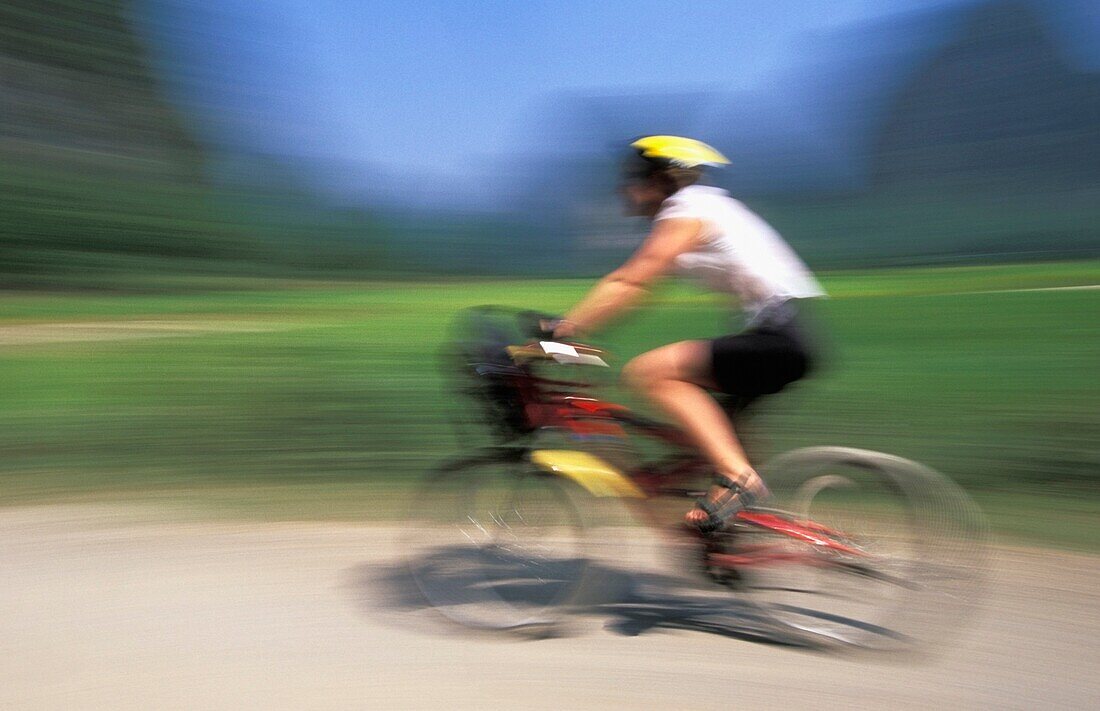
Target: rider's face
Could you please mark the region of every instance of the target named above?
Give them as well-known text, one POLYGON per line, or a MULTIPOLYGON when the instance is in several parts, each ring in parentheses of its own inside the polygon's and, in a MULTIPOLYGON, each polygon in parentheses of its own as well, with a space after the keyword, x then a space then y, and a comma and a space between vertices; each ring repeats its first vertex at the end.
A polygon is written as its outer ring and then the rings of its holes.
POLYGON ((621 184, 619 191, 624 201, 624 208, 627 215, 652 217, 657 211, 666 196, 653 181, 643 180, 628 180, 621 184))

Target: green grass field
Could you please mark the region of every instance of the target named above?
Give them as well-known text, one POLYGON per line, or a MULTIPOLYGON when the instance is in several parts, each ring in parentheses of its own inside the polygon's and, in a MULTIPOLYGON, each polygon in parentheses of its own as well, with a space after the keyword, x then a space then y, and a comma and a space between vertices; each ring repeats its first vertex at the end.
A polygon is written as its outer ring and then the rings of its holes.
MULTIPOLYGON (((432 464, 469 446, 453 437, 436 358, 450 317, 463 306, 492 303, 561 311, 582 294, 589 281, 443 281, 327 284, 253 283, 250 288, 144 295, 6 293, 0 296, 0 491, 6 504, 67 500, 161 501, 221 514, 291 518, 389 516, 398 511, 405 485, 432 464)), ((884 450, 924 462, 956 479, 984 505, 998 530, 1022 540, 1100 548, 1100 407, 1100 290, 1058 288, 1100 284, 1100 262, 841 273, 823 279, 832 298, 819 305, 832 356, 817 377, 775 399, 754 423, 768 453, 810 444, 837 444, 884 450)), ((601 339, 621 362, 644 349, 674 340, 722 332, 725 313, 708 297, 678 286, 658 292, 652 307, 634 314, 601 339)))

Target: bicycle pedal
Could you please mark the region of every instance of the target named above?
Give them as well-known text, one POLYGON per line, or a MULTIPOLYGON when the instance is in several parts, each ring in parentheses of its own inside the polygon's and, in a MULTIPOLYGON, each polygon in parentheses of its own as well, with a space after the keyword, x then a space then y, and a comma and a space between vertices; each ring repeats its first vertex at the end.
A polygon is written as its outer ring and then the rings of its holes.
POLYGON ((738 570, 730 568, 725 568, 715 569, 712 567, 708 574, 712 581, 724 587, 734 590, 742 590, 746 588, 746 583, 743 574, 738 570))
POLYGON ((733 567, 714 565, 711 561, 711 556, 715 554, 729 554, 734 551, 735 541, 741 536, 731 528, 728 523, 725 527, 706 536, 703 542, 703 573, 713 582, 733 590, 743 589, 745 585, 745 577, 741 571, 733 567))

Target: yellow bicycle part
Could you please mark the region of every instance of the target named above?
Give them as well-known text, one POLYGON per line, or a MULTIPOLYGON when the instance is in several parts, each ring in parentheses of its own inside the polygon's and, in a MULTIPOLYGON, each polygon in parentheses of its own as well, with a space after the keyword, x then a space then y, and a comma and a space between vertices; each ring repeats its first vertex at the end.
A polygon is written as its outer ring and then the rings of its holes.
POLYGON ((530 458, 533 463, 547 471, 573 481, 594 496, 608 498, 645 498, 645 493, 620 471, 608 462, 589 453, 569 450, 537 450, 532 453, 530 458))

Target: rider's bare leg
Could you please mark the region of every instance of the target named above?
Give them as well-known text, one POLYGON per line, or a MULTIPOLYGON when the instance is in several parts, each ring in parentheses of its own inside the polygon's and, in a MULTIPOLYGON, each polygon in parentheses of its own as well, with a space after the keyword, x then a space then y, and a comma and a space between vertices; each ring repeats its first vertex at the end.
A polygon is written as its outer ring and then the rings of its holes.
MULTIPOLYGON (((714 388, 711 378, 711 347, 708 341, 685 341, 668 345, 645 353, 631 360, 623 369, 623 378, 626 383, 655 403, 677 422, 716 468, 717 473, 739 484, 748 491, 759 492, 765 490, 764 484, 751 465, 727 415, 705 388, 714 388)), ((699 523, 707 518, 707 513, 698 508, 688 513, 688 522, 699 523)), ((709 498, 716 502, 727 490, 716 486, 709 491, 709 498)))

